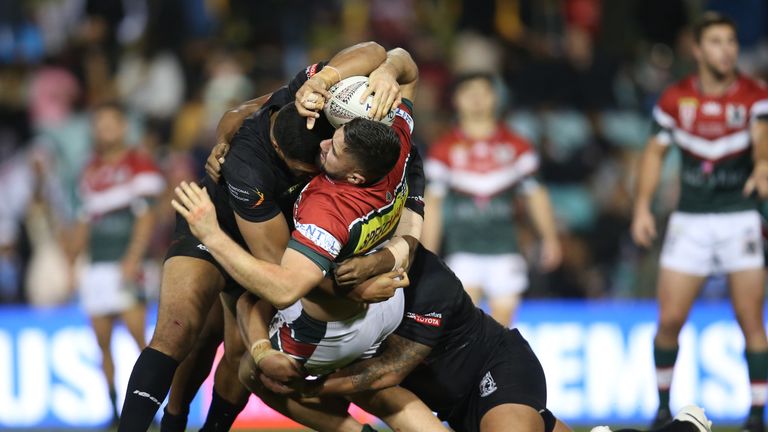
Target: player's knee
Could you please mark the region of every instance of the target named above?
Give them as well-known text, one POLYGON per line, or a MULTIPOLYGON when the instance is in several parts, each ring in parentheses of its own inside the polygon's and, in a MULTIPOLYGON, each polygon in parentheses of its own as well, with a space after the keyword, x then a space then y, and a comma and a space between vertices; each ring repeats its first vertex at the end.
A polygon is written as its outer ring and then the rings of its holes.
POLYGON ((200 329, 200 323, 193 319, 185 318, 180 316, 169 320, 158 320, 156 328, 149 346, 179 360, 184 358, 193 348, 196 344, 200 329))
POLYGON ((682 328, 685 323, 686 317, 682 315, 678 314, 668 314, 660 316, 658 327, 658 333, 664 336, 669 337, 677 337, 682 328))

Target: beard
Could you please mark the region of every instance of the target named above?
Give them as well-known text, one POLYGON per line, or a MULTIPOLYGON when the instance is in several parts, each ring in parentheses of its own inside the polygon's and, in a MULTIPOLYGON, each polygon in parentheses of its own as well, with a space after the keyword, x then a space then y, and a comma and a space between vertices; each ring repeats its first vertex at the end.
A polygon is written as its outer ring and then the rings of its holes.
POLYGON ((714 65, 710 63, 705 62, 704 66, 713 78, 718 81, 723 81, 730 77, 735 71, 735 68, 724 72, 720 70, 714 65))

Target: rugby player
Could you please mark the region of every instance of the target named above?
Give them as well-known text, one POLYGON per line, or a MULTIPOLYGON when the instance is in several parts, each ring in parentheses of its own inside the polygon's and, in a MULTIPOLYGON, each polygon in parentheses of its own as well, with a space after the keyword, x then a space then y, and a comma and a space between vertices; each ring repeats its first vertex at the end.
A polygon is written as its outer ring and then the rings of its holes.
POLYGON ((738 44, 735 24, 725 16, 710 12, 703 15, 694 28, 695 43, 694 52, 699 72, 666 88, 653 111, 655 130, 644 151, 637 180, 637 193, 631 230, 637 245, 649 247, 656 236, 656 225, 650 207, 659 179, 663 158, 671 144, 678 145, 682 154, 680 202, 669 221, 662 251, 658 283, 659 321, 654 343, 654 355, 660 405, 653 425, 662 424, 670 419, 669 399, 673 368, 678 354, 678 335, 706 278, 714 273, 727 273, 729 282, 731 301, 746 342, 746 357, 751 385, 752 405, 743 429, 747 431, 762 431, 768 372, 768 346, 763 319, 764 285, 762 242, 757 197, 768 198, 768 91, 763 84, 741 74, 737 69, 738 44))
MULTIPOLYGON (((368 74, 386 59, 386 52, 376 43, 363 43, 340 52, 329 63, 330 67, 323 71, 324 64, 313 65, 296 77, 289 86, 273 94, 264 108, 249 119, 232 139, 244 143, 234 147, 224 168, 225 184, 206 183, 208 193, 221 205, 219 218, 229 233, 258 258, 277 262, 288 240, 288 226, 284 214, 290 216, 293 202, 304 183, 318 170, 314 164, 319 141, 330 133, 317 126, 311 131, 304 127, 305 119, 297 114, 293 101, 298 89, 311 80, 319 83, 319 91, 348 76, 368 74), (282 115, 278 111, 286 105, 294 106, 282 115)), ((135 365, 129 381, 119 431, 135 431, 146 430, 167 393, 175 370, 192 348, 215 297, 223 289, 237 295, 239 289, 183 223, 178 223, 174 239, 164 265, 157 325, 151 343, 141 354, 135 365)), ((225 403, 243 404, 247 396, 239 385, 222 388, 228 392, 225 403)), ((223 298, 233 311, 236 297, 224 294, 223 298)), ((224 375, 237 377, 235 369, 224 375)), ((237 362, 224 362, 223 367, 237 362)), ((234 321, 233 315, 224 313, 234 321)))

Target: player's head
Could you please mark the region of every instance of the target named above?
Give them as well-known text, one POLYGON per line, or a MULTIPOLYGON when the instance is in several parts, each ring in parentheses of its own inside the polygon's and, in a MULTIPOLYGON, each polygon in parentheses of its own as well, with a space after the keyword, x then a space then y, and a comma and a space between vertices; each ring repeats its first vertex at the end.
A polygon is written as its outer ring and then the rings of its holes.
POLYGON ((321 141, 320 162, 321 168, 331 178, 363 186, 376 182, 386 175, 394 166, 399 157, 401 145, 399 138, 393 129, 381 123, 363 118, 355 118, 335 131, 332 139, 321 141))
POLYGON ((290 103, 279 110, 276 116, 271 130, 273 143, 292 171, 315 175, 319 172, 316 164, 320 148, 319 144, 322 140, 332 136, 334 129, 322 116, 315 123, 313 129, 306 129, 306 118, 299 114, 295 104, 290 103))
POLYGON ((106 151, 121 147, 125 144, 125 140, 127 132, 127 123, 124 108, 117 103, 110 102, 101 104, 92 111, 91 126, 94 148, 97 152, 106 151))
POLYGON ((705 12, 695 24, 693 30, 695 40, 694 53, 700 68, 711 74, 718 79, 722 79, 734 73, 736 69, 738 54, 738 43, 735 23, 729 18, 716 12, 705 12))
POLYGON ((493 75, 485 72, 478 72, 464 74, 457 77, 453 85, 453 102, 458 115, 461 119, 470 120, 478 118, 486 118, 490 116, 495 116, 498 102, 498 98, 496 94, 493 75))

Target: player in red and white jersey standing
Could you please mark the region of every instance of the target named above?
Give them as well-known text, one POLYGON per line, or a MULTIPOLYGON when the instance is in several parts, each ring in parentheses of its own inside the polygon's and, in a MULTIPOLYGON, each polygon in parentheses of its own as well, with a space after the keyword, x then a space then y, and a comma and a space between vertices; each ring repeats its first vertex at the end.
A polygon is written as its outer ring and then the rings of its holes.
POLYGON ((735 25, 729 18, 708 11, 694 27, 695 44, 694 50, 699 72, 665 89, 653 111, 655 130, 644 151, 637 183, 637 193, 631 230, 635 243, 648 248, 656 236, 656 227, 650 206, 658 183, 663 158, 671 144, 678 145, 682 154, 680 201, 669 222, 662 252, 658 285, 659 321, 654 343, 654 355, 660 403, 655 422, 656 426, 670 419, 669 398, 672 373, 678 351, 678 335, 706 278, 715 273, 727 273, 733 307, 746 341, 746 356, 751 384, 752 406, 743 430, 764 431, 763 419, 768 377, 768 343, 763 321, 764 279, 761 230, 757 196, 768 198, 768 89, 762 84, 739 73, 737 69, 738 45, 735 25))
POLYGON ((458 124, 431 146, 425 167, 428 182, 423 240, 424 246, 435 252, 442 251, 450 268, 456 273, 476 306, 484 296, 488 300, 492 317, 504 326, 510 325, 522 294, 528 287, 527 265, 519 249, 514 218, 514 201, 517 196, 523 196, 530 217, 541 239, 541 270, 550 271, 560 265, 562 254, 547 189, 534 178, 539 166, 538 156, 528 141, 514 133, 500 122, 498 114, 498 99, 494 87, 494 77, 487 73, 472 73, 458 77, 454 85, 454 105, 457 111, 458 124))
POLYGON ((71 243, 69 253, 73 267, 77 257, 82 252, 87 251, 90 259, 79 282, 80 303, 90 319, 102 356, 102 367, 108 386, 115 422, 118 412, 114 379, 114 367, 111 354, 111 335, 116 319, 121 318, 140 349, 145 348, 145 306, 143 302, 142 269, 154 222, 152 207, 153 200, 165 189, 165 180, 149 155, 126 145, 127 124, 122 107, 112 104, 106 104, 97 108, 93 114, 92 125, 94 156, 85 168, 80 182, 81 216, 71 243))

